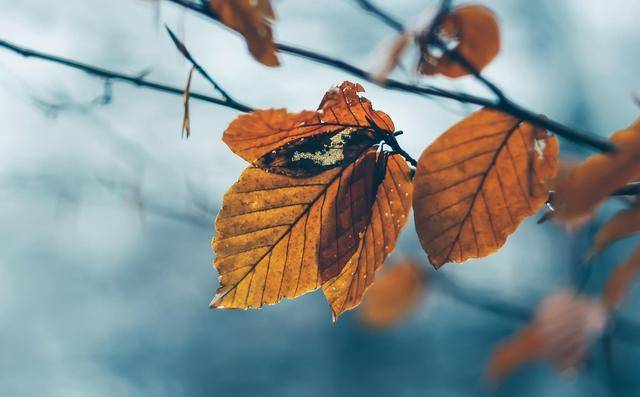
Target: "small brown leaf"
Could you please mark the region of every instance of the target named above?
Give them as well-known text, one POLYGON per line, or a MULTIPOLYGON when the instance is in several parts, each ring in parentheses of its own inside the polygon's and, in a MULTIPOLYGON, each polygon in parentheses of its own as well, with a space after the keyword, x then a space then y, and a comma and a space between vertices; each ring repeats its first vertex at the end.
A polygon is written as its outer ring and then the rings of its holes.
POLYGON ((189 138, 191 132, 190 125, 190 111, 189 107, 190 97, 191 84, 194 71, 195 71, 195 67, 192 67, 189 73, 187 83, 185 88, 183 97, 184 111, 182 127, 182 138, 189 138))
POLYGON ((373 79, 382 83, 386 81, 388 77, 393 71, 399 63, 401 58, 407 47, 411 42, 414 36, 409 32, 405 32, 405 33, 397 37, 386 50, 382 58, 383 62, 372 74, 373 79))
POLYGON ((588 258, 596 254, 615 241, 622 238, 630 236, 636 233, 640 232, 640 206, 637 205, 619 212, 606 224, 599 231, 596 237, 594 245, 586 256, 588 258))
POLYGON ((367 292, 358 311, 360 319, 365 325, 374 328, 386 328, 394 326, 406 317, 417 305, 423 297, 425 282, 425 271, 415 260, 404 259, 385 269, 367 292))
POLYGON ((494 110, 484 109, 471 115, 449 129, 424 151, 418 162, 415 178, 415 193, 413 199, 416 229, 423 247, 427 253, 432 264, 437 268, 448 262, 462 262, 470 258, 484 257, 499 249, 525 218, 536 213, 545 202, 548 195, 546 181, 554 177, 557 169, 558 144, 555 137, 548 135, 546 131, 494 110))
POLYGON ((626 294, 634 278, 640 270, 640 246, 634 252, 627 262, 617 268, 610 277, 606 283, 603 295, 603 302, 609 309, 613 309, 616 305, 620 303, 626 294))
POLYGON ((272 22, 276 19, 275 14, 269 0, 210 0, 209 4, 211 9, 220 19, 225 25, 243 35, 251 52, 255 59, 267 66, 275 67, 279 65, 271 26, 272 22))
POLYGON ((373 282, 375 277, 375 271, 383 266, 385 260, 395 247, 399 233, 406 224, 409 218, 412 189, 411 177, 409 168, 401 156, 395 154, 388 157, 385 176, 378 188, 369 223, 361 233, 360 242, 355 253, 342 269, 339 275, 323 284, 322 289, 331 307, 335 322, 341 313, 357 306, 360 302, 364 293, 373 282))
POLYGON ((640 177, 640 119, 639 119, 627 129, 615 133, 609 140, 619 148, 616 152, 609 154, 599 154, 591 156, 572 170, 564 181, 559 182, 554 196, 553 205, 555 209, 555 218, 564 221, 580 217, 589 214, 603 201, 618 189, 640 177))
POLYGON ((394 132, 393 122, 384 112, 374 110, 370 101, 358 94, 365 91, 361 85, 345 81, 340 86, 330 89, 325 95, 317 111, 304 111, 300 113, 289 113, 283 109, 258 110, 248 114, 240 116, 232 122, 224 133, 223 140, 235 153, 254 165, 270 172, 299 177, 308 177, 331 168, 352 162, 361 150, 371 146, 381 139, 380 134, 394 132))
POLYGON ((467 5, 455 8, 452 12, 445 16, 440 25, 440 29, 434 30, 430 27, 423 36, 419 38, 422 56, 419 65, 420 72, 427 75, 441 74, 451 78, 455 78, 471 74, 456 58, 451 52, 455 52, 466 59, 479 72, 491 62, 500 51, 500 29, 495 14, 487 8, 479 5, 467 5), (441 53, 434 51, 437 47, 434 43, 435 39, 442 41, 450 47, 446 51, 441 53), (432 31, 437 37, 429 36, 432 31))
POLYGON ((599 301, 569 292, 564 291, 555 294, 544 300, 538 308, 534 322, 526 327, 511 340, 498 345, 495 349, 489 364, 487 374, 492 381, 499 381, 527 362, 535 359, 542 358, 551 361, 559 371, 568 371, 580 365, 584 358, 594 339, 603 333, 607 319, 607 310, 599 301))
POLYGON ((505 378, 513 371, 530 361, 540 358, 543 345, 542 337, 535 327, 529 326, 522 330, 511 339, 496 346, 493 352, 487 371, 487 378, 493 382, 497 382, 505 378))

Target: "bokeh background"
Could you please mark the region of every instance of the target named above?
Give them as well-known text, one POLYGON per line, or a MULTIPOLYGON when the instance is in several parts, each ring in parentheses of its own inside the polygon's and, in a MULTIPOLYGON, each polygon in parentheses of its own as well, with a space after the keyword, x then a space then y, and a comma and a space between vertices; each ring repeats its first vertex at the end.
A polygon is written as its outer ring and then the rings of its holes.
MULTIPOLYGON (((334 325, 321 292, 256 311, 213 311, 207 307, 218 285, 210 247, 214 218, 224 193, 246 165, 219 140, 226 125, 238 115, 236 111, 193 100, 191 107, 192 138, 181 140, 182 98, 114 82, 110 103, 100 106, 104 81, 48 62, 26 59, 0 48, 0 396, 423 396, 639 396, 640 335, 633 321, 639 321, 640 293, 636 287, 603 341, 598 340, 584 368, 572 376, 561 377, 545 364, 529 365, 496 390, 487 386, 482 377, 492 346, 522 326, 521 311, 531 310, 543 297, 561 288, 580 286, 597 295, 609 271, 629 254, 629 242, 619 243, 585 266, 579 263, 595 229, 615 203, 578 234, 569 236, 561 227, 527 222, 498 254, 462 265, 449 265, 434 275, 419 310, 397 327, 380 333, 365 329, 351 312, 334 325)), ((281 69, 267 69, 250 58, 241 39, 226 29, 165 2, 134 0, 0 0, 0 37, 22 45, 126 73, 148 73, 149 79, 184 87, 189 68, 162 29, 165 22, 180 35, 198 60, 235 97, 255 107, 315 108, 327 88, 350 77, 345 73, 284 55, 281 69)), ((485 73, 521 104, 576 127, 606 135, 631 123, 639 112, 631 97, 640 91, 639 1, 635 0, 484 0, 499 16, 503 32, 503 51, 485 73)), ((347 0, 277 0, 277 39, 342 58, 362 66, 374 66, 384 44, 393 38, 393 32, 347 0)), ((416 157, 439 134, 474 108, 454 103, 416 97, 364 84, 375 106, 388 112, 402 131, 401 144, 416 157)), ((437 3, 433 0, 399 0, 379 3, 406 22, 437 3)), ((429 266, 410 223, 402 236, 396 255, 414 256, 429 266)), ((483 89, 470 79, 452 81, 436 78, 427 82, 484 95, 483 89)), ((563 141, 564 152, 583 157, 589 152, 563 141)), ((210 87, 195 76, 193 90, 207 93, 210 87)), ((412 80, 411 73, 398 72, 396 77, 412 80)))

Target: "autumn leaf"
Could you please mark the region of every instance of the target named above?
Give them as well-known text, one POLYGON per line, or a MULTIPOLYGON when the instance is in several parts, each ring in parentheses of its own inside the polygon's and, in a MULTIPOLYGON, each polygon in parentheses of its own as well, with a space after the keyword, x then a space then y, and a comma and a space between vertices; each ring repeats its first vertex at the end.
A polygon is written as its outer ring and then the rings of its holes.
POLYGON ((269 0, 209 0, 210 9, 220 18, 221 22, 230 28, 238 32, 244 36, 250 51, 254 58, 267 66, 275 67, 279 65, 271 25, 276 18, 274 11, 269 0))
POLYGON ((191 85, 193 74, 195 70, 195 67, 192 67, 190 70, 187 81, 183 96, 183 101, 184 109, 182 129, 182 136, 188 138, 191 132, 190 125, 190 107, 189 109, 191 85))
MULTIPOLYGON (((221 210, 216 220, 217 233, 212 243, 216 256, 214 264, 220 275, 220 287, 212 303, 213 307, 228 308, 257 308, 265 304, 273 304, 285 297, 292 298, 317 288, 322 282, 323 269, 319 268, 318 253, 321 237, 326 234, 324 229, 330 224, 332 233, 344 233, 336 225, 336 217, 348 215, 337 210, 345 211, 344 203, 336 204, 343 191, 342 187, 351 188, 350 200, 363 205, 357 216, 349 212, 349 220, 355 224, 370 216, 372 193, 366 191, 368 186, 373 189, 371 179, 379 165, 377 152, 373 149, 348 166, 331 169, 311 178, 294 178, 267 172, 255 167, 248 167, 239 179, 225 195, 221 210)), ((358 244, 359 234, 352 234, 349 239, 339 240, 344 246, 351 245, 354 252, 358 244)))
POLYGON ((384 153, 377 154, 373 151, 363 159, 364 165, 355 168, 350 179, 339 180, 334 192, 329 192, 336 197, 334 201, 326 202, 326 209, 321 215, 323 222, 320 232, 318 263, 321 283, 327 281, 337 276, 356 251, 363 235, 371 220, 372 208, 377 195, 378 188, 385 177, 387 169, 388 154, 384 153))
POLYGON ((617 240, 634 234, 640 232, 640 206, 636 205, 627 209, 620 211, 599 230, 596 236, 594 245, 586 256, 587 259, 599 252, 612 243, 617 240))
POLYGON ((611 142, 616 145, 618 150, 614 153, 593 155, 574 168, 563 181, 559 183, 554 195, 553 204, 555 211, 554 218, 564 222, 589 214, 603 201, 618 189, 640 177, 640 119, 637 119, 628 129, 617 132, 610 138, 611 142))
POLYGON ((359 317, 363 324, 373 328, 387 328, 395 325, 403 319, 415 308, 422 298, 425 284, 425 271, 415 260, 405 259, 391 265, 387 265, 386 269, 378 276, 376 281, 367 292, 358 311, 359 317))
POLYGON ((428 28, 418 39, 422 55, 419 65, 420 72, 427 75, 441 74, 451 78, 456 78, 470 74, 469 70, 457 60, 454 51, 472 65, 479 72, 491 62, 499 52, 501 44, 500 29, 495 14, 487 8, 479 5, 466 5, 455 8, 440 21, 439 29, 428 28), (447 47, 444 53, 435 41, 442 41, 447 47))
POLYGON ((547 188, 545 182, 555 175, 557 168, 558 144, 555 137, 548 135, 546 131, 498 111, 483 109, 471 115, 449 129, 424 151, 418 162, 415 178, 415 193, 413 199, 416 229, 423 247, 427 253, 432 264, 437 268, 448 262, 462 262, 470 258, 484 257, 499 249, 525 218, 537 212, 547 198, 547 188))
POLYGON ((351 163, 365 149, 380 141, 383 134, 394 132, 393 122, 384 112, 374 110, 370 101, 359 94, 365 91, 361 85, 345 81, 340 85, 329 90, 325 95, 317 111, 305 111, 298 113, 289 113, 283 109, 258 110, 239 117, 232 122, 223 134, 223 140, 233 152, 256 166, 271 172, 298 177, 308 177, 328 169, 351 163))
POLYGON ((339 275, 323 284, 322 289, 332 309, 334 321, 345 311, 356 307, 361 301, 363 295, 367 289, 374 281, 375 271, 382 267, 385 260, 395 247, 399 233, 406 224, 409 218, 412 189, 411 177, 409 168, 401 156, 395 154, 388 157, 385 176, 378 188, 369 223, 362 233, 362 237, 355 253, 343 268, 339 275))
POLYGON ((394 40, 381 57, 382 63, 371 74, 373 79, 379 82, 383 83, 393 71, 399 63, 402 56, 406 49, 413 39, 413 35, 409 32, 405 32, 394 40))
POLYGON ((570 292, 564 291, 553 295, 543 301, 538 308, 534 321, 513 338, 497 346, 488 365, 487 376, 493 381, 499 381, 529 361, 537 359, 545 359, 551 362, 559 371, 568 371, 580 365, 588 351, 595 338, 601 335, 605 327, 608 315, 605 306, 598 300, 593 299, 570 292))
POLYGON ((640 270, 640 248, 637 248, 627 262, 622 265, 617 267, 606 283, 603 295, 603 302, 609 309, 613 309, 616 305, 620 303, 627 292, 634 278, 640 270))

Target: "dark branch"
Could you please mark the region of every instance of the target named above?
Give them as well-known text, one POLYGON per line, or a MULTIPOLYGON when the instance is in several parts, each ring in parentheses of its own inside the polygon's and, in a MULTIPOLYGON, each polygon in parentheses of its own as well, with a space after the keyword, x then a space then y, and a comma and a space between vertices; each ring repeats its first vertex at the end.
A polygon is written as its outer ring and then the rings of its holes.
MULTIPOLYGON (((379 82, 369 75, 367 71, 339 59, 334 58, 312 51, 285 44, 275 43, 278 51, 303 58, 344 71, 364 80, 390 89, 428 97, 432 96, 446 98, 464 103, 468 103, 499 110, 543 128, 553 131, 558 135, 575 142, 586 145, 604 152, 615 152, 615 146, 600 136, 574 130, 560 123, 528 110, 510 101, 495 101, 485 98, 463 93, 455 92, 431 86, 421 86, 405 83, 391 79, 379 82)), ((219 18, 206 5, 187 0, 166 0, 194 11, 210 19, 219 22, 219 18)))
MULTIPOLYGON (((30 57, 52 62, 86 72, 86 73, 109 80, 126 82, 141 87, 172 94, 182 96, 184 91, 183 89, 162 84, 146 80, 144 77, 123 74, 98 67, 82 63, 69 59, 21 47, 4 40, 0 40, 0 46, 21 55, 25 57, 30 57)), ((242 112, 246 112, 251 110, 242 105, 235 103, 231 103, 227 101, 202 94, 192 92, 191 97, 203 101, 235 109, 242 112)))

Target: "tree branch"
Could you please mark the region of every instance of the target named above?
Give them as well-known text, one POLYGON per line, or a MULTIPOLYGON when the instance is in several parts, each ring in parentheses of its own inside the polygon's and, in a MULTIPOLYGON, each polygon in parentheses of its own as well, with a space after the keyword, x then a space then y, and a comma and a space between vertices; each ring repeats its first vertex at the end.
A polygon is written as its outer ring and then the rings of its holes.
POLYGON ((181 53, 206 80, 210 82, 214 89, 222 95, 226 102, 234 105, 234 106, 246 109, 245 111, 252 111, 253 109, 246 105, 240 103, 231 97, 200 65, 192 56, 182 41, 177 38, 177 37, 167 25, 164 26, 174 44, 181 53))
MULTIPOLYGON (((82 63, 69 59, 25 48, 0 39, 0 47, 7 49, 25 57, 30 57, 52 62, 86 72, 86 73, 112 81, 120 81, 132 84, 141 87, 181 96, 185 93, 183 89, 159 83, 146 80, 144 77, 124 74, 82 63)), ((251 110, 243 105, 235 103, 198 93, 191 93, 191 97, 200 100, 234 109, 243 112, 247 112, 251 110)))
MULTIPOLYGON (((303 58, 347 72, 370 83, 377 84, 389 89, 405 92, 427 97, 432 96, 446 98, 465 103, 469 103, 502 111, 540 127, 554 132, 558 135, 577 143, 589 146, 603 152, 615 152, 615 146, 604 138, 596 135, 574 130, 560 123, 528 110, 510 101, 495 101, 485 98, 463 93, 455 92, 431 86, 421 86, 405 83, 392 79, 388 79, 382 82, 378 82, 365 70, 341 60, 312 51, 281 43, 275 43, 278 51, 303 58)), ((214 13, 203 3, 198 3, 188 0, 166 0, 168 1, 194 11, 207 18, 220 22, 218 16, 214 13)))

